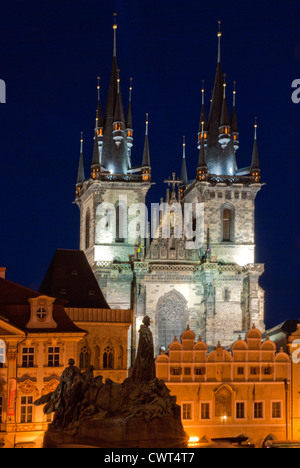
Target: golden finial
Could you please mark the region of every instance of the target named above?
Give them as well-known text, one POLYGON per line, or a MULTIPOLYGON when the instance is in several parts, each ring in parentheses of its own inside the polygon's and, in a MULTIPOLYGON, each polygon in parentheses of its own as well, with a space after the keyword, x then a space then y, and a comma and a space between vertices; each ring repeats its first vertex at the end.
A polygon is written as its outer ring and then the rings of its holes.
POLYGON ((119 95, 120 92, 120 69, 118 69, 117 72, 117 91, 119 95))
POLYGON ((223 98, 225 98, 226 81, 226 74, 223 74, 223 98))
POLYGON ((97 80, 97 86, 98 100, 100 100, 100 78, 98 75, 97 80))
POLYGON ((236 81, 233 81, 233 107, 235 107, 236 102, 235 97, 236 99, 236 81))
POLYGON ((113 28, 114 30, 117 29, 117 22, 116 21, 117 13, 113 13, 114 21, 113 28))
POLYGON ((134 78, 130 77, 130 81, 129 92, 129 101, 131 101, 132 91, 133 87, 132 89, 132 83, 133 79, 134 78))
POLYGON ((114 22, 113 27, 114 35, 113 52, 113 56, 116 57, 116 34, 117 26, 116 19, 117 13, 115 13, 113 14, 114 18, 114 22))
POLYGON ((255 117, 254 130, 254 138, 256 141, 257 137, 257 117, 255 117))
POLYGON ((80 153, 83 153, 83 132, 81 131, 80 146, 80 153))
POLYGON ((146 126, 145 135, 148 135, 148 129, 149 119, 149 115, 150 114, 146 113, 146 126))
POLYGON ((220 58, 221 54, 220 45, 220 41, 222 34, 220 28, 221 22, 219 19, 218 24, 218 31, 217 35, 218 39, 218 64, 221 60, 220 58))

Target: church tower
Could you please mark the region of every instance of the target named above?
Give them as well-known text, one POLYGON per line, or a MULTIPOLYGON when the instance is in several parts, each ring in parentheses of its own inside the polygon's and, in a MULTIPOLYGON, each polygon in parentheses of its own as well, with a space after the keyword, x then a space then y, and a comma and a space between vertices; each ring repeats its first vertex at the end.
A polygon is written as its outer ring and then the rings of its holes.
POLYGON ((208 344, 213 345, 219 340, 226 346, 232 342, 234 332, 242 332, 252 327, 253 323, 262 331, 264 330, 264 294, 259 284, 259 278, 264 270, 263 265, 255 263, 255 198, 262 186, 258 159, 257 136, 257 125, 255 121, 254 141, 251 166, 241 169, 237 168, 237 151, 239 147, 239 138, 236 109, 236 90, 234 82, 232 114, 230 119, 228 109, 225 77, 222 72, 221 59, 221 32, 219 26, 218 37, 218 53, 217 66, 208 120, 205 130, 207 141, 205 146, 204 131, 204 122, 202 122, 202 131, 198 137, 199 159, 195 180, 187 189, 183 195, 183 202, 203 204, 204 232, 209 232, 209 240, 202 250, 203 260, 200 270, 200 274, 203 291, 200 308, 199 331, 208 344))
POLYGON ((258 283, 265 266, 255 261, 255 198, 262 186, 258 155, 257 124, 255 120, 252 158, 249 154, 249 167, 238 169, 237 155, 240 146, 236 105, 236 88, 234 83, 232 109, 229 113, 227 84, 221 63, 221 31, 219 22, 217 64, 209 113, 205 109, 204 85, 202 83, 202 99, 197 140, 198 162, 193 171, 184 137, 180 178, 173 171, 166 181, 168 188, 156 214, 156 226, 151 226, 151 241, 144 211, 146 195, 151 185, 151 168, 149 144, 149 119, 146 113, 144 148, 139 159, 140 165, 134 166, 133 126, 131 109, 132 83, 130 78, 128 106, 125 114, 122 101, 120 72, 117 65, 116 40, 117 26, 116 21, 113 26, 113 60, 105 113, 101 109, 100 82, 98 78, 96 121, 94 132, 94 144, 89 174, 85 176, 83 141, 81 136, 79 162, 75 202, 80 210, 80 249, 84 251, 109 306, 116 309, 132 308, 134 312, 129 362, 133 362, 139 327, 146 313, 150 318, 156 352, 162 347, 167 350, 175 335, 179 338, 188 325, 212 348, 220 341, 225 346, 230 346, 237 335, 249 330, 254 325, 264 332, 264 292, 258 283), (192 217, 188 223, 184 215, 187 206, 192 207, 192 217), (166 224, 168 236, 164 231, 166 224), (189 225, 188 234, 185 229, 189 225))
POLYGON ((132 80, 130 79, 129 97, 126 115, 123 106, 120 73, 117 62, 117 49, 116 45, 117 25, 116 20, 113 25, 113 51, 112 66, 105 112, 102 114, 99 77, 97 89, 98 94, 93 149, 89 175, 85 177, 83 165, 83 145, 81 137, 80 154, 75 202, 78 206, 80 211, 80 249, 84 251, 109 305, 113 308, 127 309, 133 307, 132 300, 133 276, 132 265, 134 261, 144 256, 146 246, 144 232, 145 226, 143 215, 146 195, 151 185, 150 153, 148 139, 148 118, 146 124, 145 146, 143 154, 141 148, 140 165, 132 166, 133 130, 131 110, 132 88, 132 80))

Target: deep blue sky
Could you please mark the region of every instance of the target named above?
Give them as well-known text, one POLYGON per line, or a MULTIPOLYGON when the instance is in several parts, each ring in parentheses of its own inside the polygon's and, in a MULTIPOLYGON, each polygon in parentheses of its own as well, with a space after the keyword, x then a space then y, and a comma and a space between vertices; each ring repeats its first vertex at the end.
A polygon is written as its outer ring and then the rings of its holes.
POLYGON ((79 248, 79 210, 73 202, 78 163, 80 131, 84 131, 84 154, 87 173, 92 156, 92 142, 96 105, 96 76, 101 75, 101 98, 104 105, 111 68, 112 48, 112 13, 118 11, 117 51, 123 97, 127 100, 129 77, 133 77, 133 112, 134 134, 133 164, 138 165, 142 159, 145 113, 149 113, 149 133, 153 180, 157 183, 151 190, 151 200, 157 201, 166 191, 163 182, 174 170, 179 175, 181 163, 182 135, 186 135, 188 176, 194 178, 198 154, 196 143, 201 101, 201 79, 205 80, 207 112, 216 66, 217 44, 217 20, 222 20, 222 67, 227 76, 227 96, 231 102, 232 81, 237 81, 237 111, 240 134, 240 148, 237 155, 238 167, 249 165, 252 151, 254 116, 258 118, 258 146, 264 186, 256 199, 256 227, 257 261, 265 264, 265 272, 260 282, 266 293, 266 325, 270 327, 285 319, 300 318, 299 303, 299 253, 300 247, 299 210, 300 105, 293 104, 291 98, 293 80, 300 77, 300 32, 299 27, 300 5, 297 1, 186 1, 102 0, 18 1, 1 1, 0 30, 0 76, 7 84, 7 104, 0 104, 0 152, 1 195, 0 264, 7 267, 7 278, 37 290, 57 248, 79 248))

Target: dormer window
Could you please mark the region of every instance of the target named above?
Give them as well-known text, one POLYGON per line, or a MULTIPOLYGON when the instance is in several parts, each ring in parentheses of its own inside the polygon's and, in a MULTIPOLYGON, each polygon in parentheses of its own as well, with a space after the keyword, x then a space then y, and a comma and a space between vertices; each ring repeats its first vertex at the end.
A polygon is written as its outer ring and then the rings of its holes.
POLYGON ((26 324, 26 328, 30 329, 39 328, 50 328, 55 329, 57 326, 57 324, 53 317, 53 304, 56 298, 47 297, 49 296, 41 296, 36 297, 32 298, 29 298, 28 301, 30 305, 30 319, 26 324))
POLYGON ((47 310, 43 307, 39 307, 36 312, 36 315, 39 321, 40 319, 41 321, 45 320, 45 319, 47 315, 47 310))

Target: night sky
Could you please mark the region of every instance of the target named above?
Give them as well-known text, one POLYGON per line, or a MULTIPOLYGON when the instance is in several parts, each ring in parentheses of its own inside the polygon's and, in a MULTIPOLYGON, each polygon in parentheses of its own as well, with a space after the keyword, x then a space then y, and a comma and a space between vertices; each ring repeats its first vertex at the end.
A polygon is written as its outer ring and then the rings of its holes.
POLYGON ((236 80, 236 96, 240 143, 236 158, 239 168, 250 165, 252 149, 254 117, 258 119, 258 148, 264 186, 256 198, 256 261, 266 264, 260 283, 265 290, 265 321, 268 328, 284 320, 299 318, 299 257, 300 243, 299 210, 300 105, 291 102, 292 80, 300 78, 300 3, 295 1, 253 1, 249 2, 231 1, 119 0, 2 1, 0 20, 0 78, 6 81, 6 104, 0 104, 0 155, 1 193, 0 266, 7 266, 7 279, 34 289, 38 288, 57 248, 79 249, 79 210, 73 203, 78 164, 80 132, 84 132, 84 154, 86 175, 91 164, 97 93, 97 76, 101 76, 101 102, 105 106, 112 60, 113 12, 118 12, 117 53, 124 104, 128 98, 129 77, 133 77, 133 110, 134 144, 132 152, 133 165, 139 165, 142 160, 146 111, 149 113, 149 139, 153 181, 157 184, 150 191, 148 201, 157 201, 165 193, 166 185, 162 182, 174 171, 180 175, 183 135, 185 135, 188 177, 194 179, 198 156, 196 144, 201 102, 201 79, 205 80, 207 115, 216 67, 217 53, 217 20, 222 22, 221 60, 227 83, 226 91, 231 110, 232 82, 236 80))

